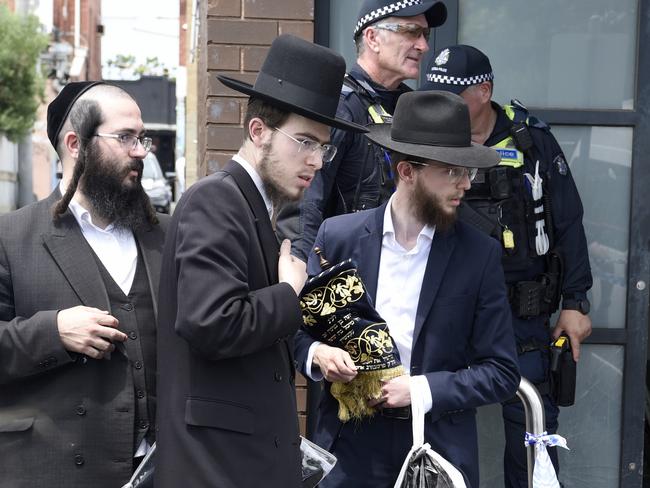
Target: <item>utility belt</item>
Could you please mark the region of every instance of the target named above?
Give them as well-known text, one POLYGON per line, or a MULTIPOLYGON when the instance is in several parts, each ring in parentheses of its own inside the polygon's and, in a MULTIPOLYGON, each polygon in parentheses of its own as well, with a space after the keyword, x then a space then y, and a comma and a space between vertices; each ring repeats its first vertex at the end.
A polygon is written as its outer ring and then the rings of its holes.
POLYGON ((539 275, 535 281, 521 281, 508 285, 508 296, 514 315, 520 318, 527 318, 536 317, 542 315, 550 315, 558 309, 560 303, 561 293, 561 285, 563 277, 563 268, 561 256, 557 250, 553 250, 548 253, 547 260, 547 271, 539 275))

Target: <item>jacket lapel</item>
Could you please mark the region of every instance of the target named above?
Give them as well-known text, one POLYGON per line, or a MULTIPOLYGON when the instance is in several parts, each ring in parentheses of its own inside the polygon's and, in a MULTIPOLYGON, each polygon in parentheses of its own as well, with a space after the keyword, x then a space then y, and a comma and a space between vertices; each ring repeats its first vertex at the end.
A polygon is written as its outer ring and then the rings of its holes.
POLYGON ((269 283, 273 284, 277 282, 278 278, 278 260, 279 246, 276 234, 273 230, 269 216, 263 198, 249 175, 243 167, 236 162, 231 160, 224 168, 223 170, 231 175, 240 189, 247 201, 253 213, 260 242, 266 265, 267 278, 269 283))
POLYGON ((436 232, 432 241, 418 303, 413 340, 413 345, 415 345, 438 292, 452 253, 456 243, 456 238, 453 229, 445 233, 440 232, 436 232))
POLYGON ((44 244, 79 298, 84 305, 110 311, 110 305, 108 295, 90 247, 83 236, 77 222, 69 210, 56 223, 52 223, 51 230, 42 234, 44 244))
POLYGON ((374 304, 376 301, 377 285, 383 235, 383 221, 386 205, 386 203, 371 212, 366 222, 365 231, 367 232, 360 238, 358 262, 361 275, 368 294, 374 304))
POLYGON ((147 274, 149 284, 152 296, 154 316, 157 318, 157 299, 161 264, 162 260, 162 250, 165 236, 159 224, 156 226, 150 226, 148 229, 136 232, 135 236, 139 246, 139 250, 142 254, 147 274))

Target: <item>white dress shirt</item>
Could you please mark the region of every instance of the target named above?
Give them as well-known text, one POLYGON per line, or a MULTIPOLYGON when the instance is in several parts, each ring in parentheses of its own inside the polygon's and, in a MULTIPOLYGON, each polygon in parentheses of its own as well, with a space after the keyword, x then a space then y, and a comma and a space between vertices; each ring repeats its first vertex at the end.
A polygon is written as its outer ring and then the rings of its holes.
MULTIPOLYGON (((432 240, 435 232, 434 228, 425 226, 418 236, 416 246, 407 252, 396 240, 391 211, 393 196, 387 204, 384 216, 382 246, 380 258, 376 302, 375 307, 379 314, 386 322, 400 354, 400 358, 406 372, 410 371, 412 345, 416 314, 425 271, 432 240)), ((425 375, 411 376, 411 394, 424 397, 425 413, 432 409, 432 395, 425 375)), ((306 373, 314 382, 324 378, 318 368, 312 369, 314 349, 322 342, 315 341, 309 348, 306 363, 306 373)))
POLYGON ((125 295, 129 294, 135 276, 138 254, 137 247, 133 233, 129 230, 123 229, 116 229, 111 223, 104 229, 95 225, 89 212, 73 198, 70 202, 69 209, 77 221, 84 237, 115 282, 125 295))

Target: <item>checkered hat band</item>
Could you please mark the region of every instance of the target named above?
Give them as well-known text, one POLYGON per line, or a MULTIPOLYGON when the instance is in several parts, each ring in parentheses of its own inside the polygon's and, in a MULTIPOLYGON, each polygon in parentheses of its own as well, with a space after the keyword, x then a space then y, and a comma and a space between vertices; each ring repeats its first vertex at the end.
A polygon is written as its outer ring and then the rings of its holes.
POLYGON ((486 81, 490 81, 494 79, 493 73, 489 73, 475 76, 462 78, 458 77, 429 73, 426 75, 427 81, 436 83, 454 85, 458 85, 469 86, 482 83, 486 81))
POLYGON ((354 36, 363 29, 362 28, 378 19, 384 18, 388 16, 392 13, 411 6, 421 4, 423 0, 401 0, 370 12, 360 19, 355 26, 354 36))

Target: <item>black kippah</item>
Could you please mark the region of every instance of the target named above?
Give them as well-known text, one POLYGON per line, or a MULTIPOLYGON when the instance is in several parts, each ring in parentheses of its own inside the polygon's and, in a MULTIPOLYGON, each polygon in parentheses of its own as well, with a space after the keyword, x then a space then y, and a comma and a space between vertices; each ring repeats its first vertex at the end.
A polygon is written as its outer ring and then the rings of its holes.
POLYGON ((78 98, 89 89, 97 85, 106 83, 99 81, 82 81, 80 82, 71 82, 67 84, 53 101, 49 104, 47 112, 47 135, 52 145, 56 150, 57 139, 64 123, 72 107, 78 98))

